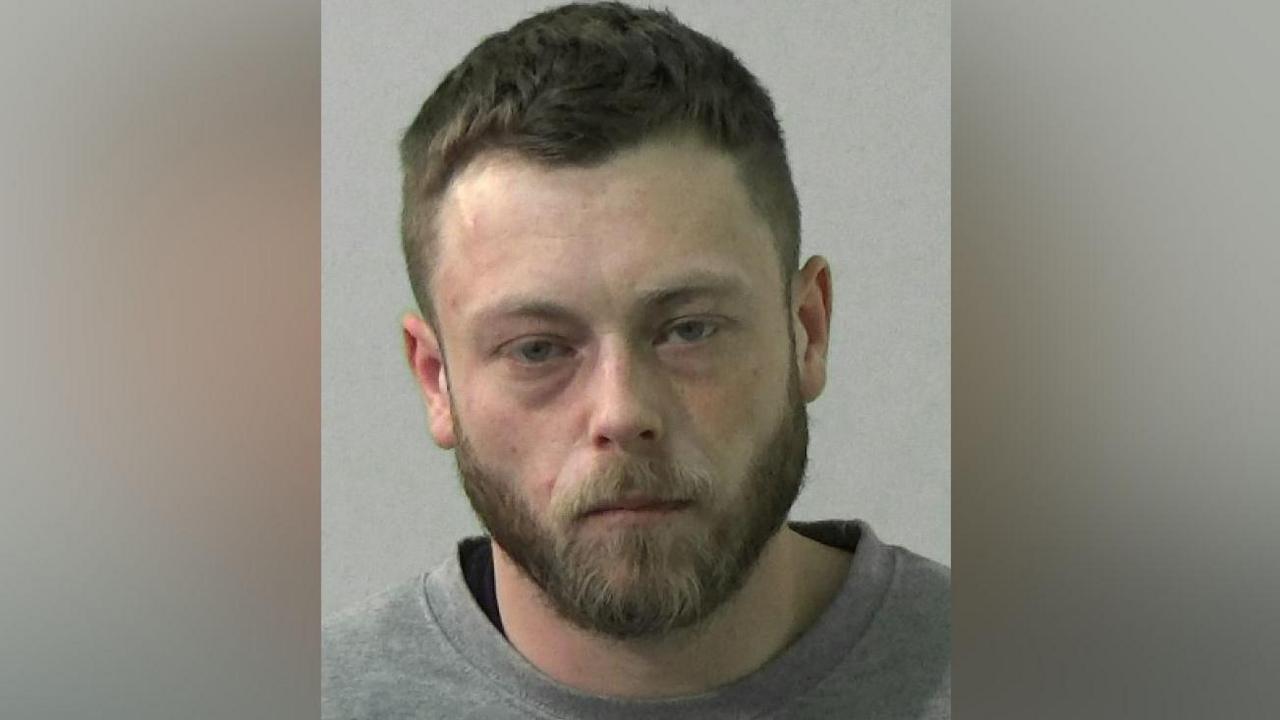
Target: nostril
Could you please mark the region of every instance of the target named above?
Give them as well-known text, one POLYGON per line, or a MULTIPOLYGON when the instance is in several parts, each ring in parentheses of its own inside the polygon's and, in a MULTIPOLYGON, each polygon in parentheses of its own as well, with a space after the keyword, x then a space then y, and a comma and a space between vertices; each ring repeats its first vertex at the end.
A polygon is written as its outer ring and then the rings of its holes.
MULTIPOLYGON (((613 435, 607 433, 597 434, 594 440, 594 444, 597 449, 605 449, 615 444, 622 446, 629 444, 624 440, 621 442, 613 435)), ((656 440, 658 434, 653 430, 645 430, 631 437, 647 442, 652 442, 656 440)))

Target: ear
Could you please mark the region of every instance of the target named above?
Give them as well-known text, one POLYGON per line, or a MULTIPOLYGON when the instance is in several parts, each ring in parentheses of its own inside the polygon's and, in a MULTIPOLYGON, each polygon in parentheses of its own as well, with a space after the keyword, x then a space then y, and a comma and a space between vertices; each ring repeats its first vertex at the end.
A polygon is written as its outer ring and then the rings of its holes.
POLYGON ((830 269, 826 260, 820 256, 813 256, 795 276, 792 282, 792 311, 791 316, 795 340, 796 361, 800 383, 800 391, 804 401, 809 402, 817 398, 825 387, 827 357, 832 306, 832 281, 830 269))
POLYGON ((419 314, 411 312, 402 317, 403 335, 407 359, 417 382, 421 389, 428 412, 429 429, 437 445, 445 449, 452 449, 457 443, 454 428, 452 405, 443 353, 435 331, 419 314))

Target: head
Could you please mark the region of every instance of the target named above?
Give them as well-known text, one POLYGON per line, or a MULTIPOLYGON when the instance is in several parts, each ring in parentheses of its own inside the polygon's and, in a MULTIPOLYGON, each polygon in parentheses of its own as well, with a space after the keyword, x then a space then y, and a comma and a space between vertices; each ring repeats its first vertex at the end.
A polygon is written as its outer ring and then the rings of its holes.
POLYGON ((781 130, 768 92, 726 47, 678 22, 669 12, 637 9, 619 3, 570 4, 540 13, 484 40, 450 71, 426 101, 400 143, 403 174, 402 243, 414 296, 427 319, 434 318, 435 300, 431 288, 438 265, 439 213, 453 178, 479 155, 504 149, 549 166, 584 166, 601 163, 620 151, 661 135, 690 134, 731 155, 752 203, 771 226, 781 267, 795 269, 799 260, 800 214, 781 130))
POLYGON ((767 95, 728 51, 662 13, 609 4, 549 10, 481 43, 427 101, 405 138, 404 245, 411 277, 423 314, 405 317, 406 350, 427 402, 433 438, 455 452, 466 494, 497 545, 540 589, 560 614, 581 627, 616 637, 654 636, 699 623, 734 595, 783 521, 801 486, 807 446, 806 403, 822 392, 831 297, 829 269, 819 257, 797 270, 799 218, 780 133, 767 95))

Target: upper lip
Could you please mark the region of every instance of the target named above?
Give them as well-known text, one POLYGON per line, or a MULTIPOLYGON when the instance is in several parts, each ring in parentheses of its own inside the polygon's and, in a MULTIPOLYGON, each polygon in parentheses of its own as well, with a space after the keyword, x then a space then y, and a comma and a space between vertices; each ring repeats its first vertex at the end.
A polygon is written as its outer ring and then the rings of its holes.
POLYGON ((637 497, 624 498, 603 503, 592 508, 589 513, 602 512, 612 510, 632 510, 655 509, 661 506, 672 506, 686 503, 689 501, 678 498, 637 497))

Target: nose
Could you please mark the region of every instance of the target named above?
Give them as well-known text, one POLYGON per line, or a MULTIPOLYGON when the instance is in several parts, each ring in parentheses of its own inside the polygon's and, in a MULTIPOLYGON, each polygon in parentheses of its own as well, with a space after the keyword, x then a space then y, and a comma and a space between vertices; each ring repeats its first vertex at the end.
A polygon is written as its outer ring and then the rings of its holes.
POLYGON ((592 395, 594 403, 590 429, 593 445, 600 450, 612 449, 640 453, 650 452, 662 437, 662 414, 659 407, 660 395, 653 369, 641 358, 636 357, 627 348, 615 348, 602 351, 592 395))

